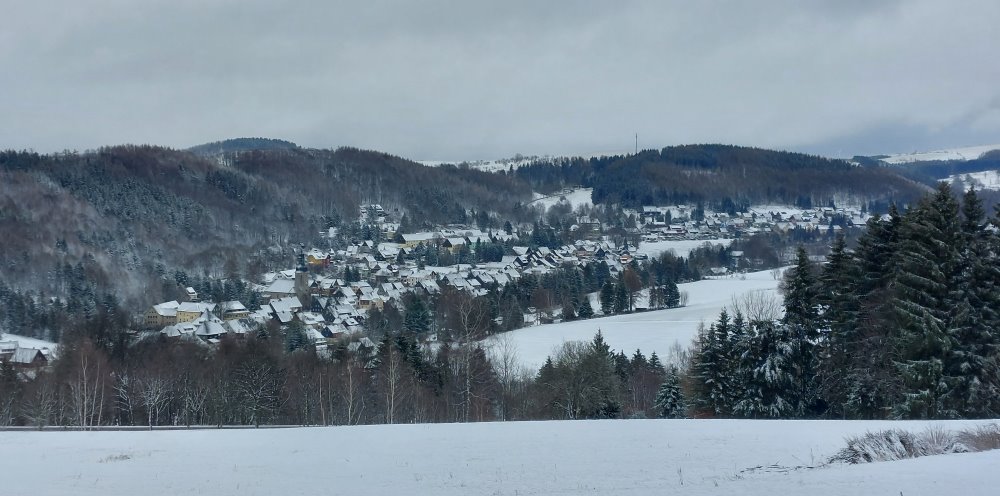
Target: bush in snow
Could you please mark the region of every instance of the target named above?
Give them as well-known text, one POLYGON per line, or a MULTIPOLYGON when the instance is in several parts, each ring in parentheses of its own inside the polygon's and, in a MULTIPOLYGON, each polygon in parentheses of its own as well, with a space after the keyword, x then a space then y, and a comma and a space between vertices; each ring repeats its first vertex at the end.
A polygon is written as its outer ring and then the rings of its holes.
POLYGON ((949 432, 939 428, 930 428, 923 433, 915 434, 898 429, 893 429, 876 432, 869 432, 861 436, 849 438, 847 442, 847 447, 841 450, 831 458, 831 462, 838 462, 854 464, 898 460, 938 454, 966 452, 971 450, 959 441, 949 432))
POLYGON ((973 451, 984 451, 996 449, 1000 449, 1000 424, 989 424, 987 425, 980 425, 973 429, 961 431, 957 436, 959 441, 973 451))

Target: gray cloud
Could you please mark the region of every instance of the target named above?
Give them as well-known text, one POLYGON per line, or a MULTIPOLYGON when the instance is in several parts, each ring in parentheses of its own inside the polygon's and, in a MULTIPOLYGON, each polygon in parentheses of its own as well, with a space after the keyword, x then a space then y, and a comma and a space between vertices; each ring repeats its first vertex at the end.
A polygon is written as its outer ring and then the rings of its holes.
POLYGON ((0 35, 0 146, 51 151, 133 142, 181 147, 234 136, 271 136, 319 147, 350 145, 379 149, 415 158, 442 159, 496 158, 521 153, 590 153, 630 150, 635 131, 645 147, 696 142, 735 143, 848 155, 1000 141, 999 89, 1000 65, 993 61, 1000 34, 992 25, 1000 16, 1000 4, 994 1, 826 2, 511 1, 507 2, 430 1, 302 2, 155 0, 138 3, 121 0, 53 1, 7 7, 5 28, 0 35))

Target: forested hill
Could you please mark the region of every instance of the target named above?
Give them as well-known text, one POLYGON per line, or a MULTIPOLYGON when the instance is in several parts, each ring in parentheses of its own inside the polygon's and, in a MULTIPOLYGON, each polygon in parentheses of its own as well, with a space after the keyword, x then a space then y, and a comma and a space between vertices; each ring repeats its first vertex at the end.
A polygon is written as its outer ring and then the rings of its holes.
POLYGON ((297 144, 287 141, 278 139, 262 138, 237 138, 203 144, 186 149, 197 155, 207 157, 235 153, 254 151, 285 150, 291 150, 299 148, 297 144))
POLYGON ((181 269, 192 275, 254 276, 271 260, 290 264, 291 254, 280 250, 292 243, 313 242, 322 230, 356 220, 361 203, 379 203, 391 213, 397 210, 416 222, 445 223, 464 221, 469 210, 494 212, 498 218, 517 220, 516 205, 531 198, 529 186, 515 178, 455 167, 430 168, 387 154, 355 149, 321 150, 286 148, 227 154, 219 159, 206 159, 189 152, 156 147, 131 145, 105 148, 95 152, 47 155, 25 152, 0 152, 0 268, 0 286, 44 291, 46 295, 64 295, 71 290, 91 294, 110 291, 138 306, 168 297, 175 270, 181 269))
POLYGON ((517 169, 514 175, 531 183, 536 190, 549 191, 566 186, 579 185, 593 188, 593 202, 598 203, 616 203, 627 207, 704 202, 708 205, 726 209, 764 203, 811 205, 827 205, 830 201, 885 204, 891 201, 910 202, 929 190, 927 186, 902 176, 899 171, 884 167, 859 167, 848 162, 803 154, 727 145, 684 145, 644 151, 634 155, 545 160, 517 169))

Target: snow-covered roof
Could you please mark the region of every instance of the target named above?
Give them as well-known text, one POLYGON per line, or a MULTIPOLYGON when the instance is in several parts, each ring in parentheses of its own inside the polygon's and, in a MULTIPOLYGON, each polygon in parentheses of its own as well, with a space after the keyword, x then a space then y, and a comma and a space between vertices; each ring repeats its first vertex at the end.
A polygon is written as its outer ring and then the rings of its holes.
POLYGON ((288 279, 276 279, 267 287, 266 292, 273 294, 295 294, 294 284, 294 280, 288 279))

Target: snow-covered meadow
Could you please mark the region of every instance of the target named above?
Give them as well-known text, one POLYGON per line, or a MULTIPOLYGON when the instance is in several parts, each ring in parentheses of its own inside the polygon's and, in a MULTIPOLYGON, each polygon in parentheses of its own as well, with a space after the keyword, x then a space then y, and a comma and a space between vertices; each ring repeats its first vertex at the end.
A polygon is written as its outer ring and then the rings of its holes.
POLYGON ((651 258, 655 258, 664 252, 673 251, 675 255, 687 258, 693 250, 707 244, 718 246, 728 246, 732 243, 733 239, 710 239, 706 240, 671 240, 653 241, 649 242, 643 241, 634 251, 634 253, 647 255, 651 258))
POLYGON ((995 494, 1000 484, 1000 451, 946 455, 862 465, 824 464, 843 445, 845 437, 891 427, 920 432, 929 424, 958 430, 970 422, 764 421, 738 420, 609 420, 454 424, 397 425, 276 429, 105 432, 0 432, 0 466, 4 474, 1 493, 91 496, 140 494, 144 496, 192 494, 220 496, 347 494, 390 495, 531 495, 576 494, 615 495, 641 494, 854 495, 935 495, 960 493, 967 496, 995 494))
POLYGON ((984 153, 994 150, 1000 149, 1000 144, 985 145, 920 152, 904 153, 889 155, 881 161, 891 164, 900 164, 924 161, 949 160, 970 160, 978 158, 984 153))
POLYGON ((974 186, 978 189, 996 190, 1000 190, 1000 171, 985 171, 948 176, 947 181, 950 183, 960 181, 964 183, 966 189, 970 186, 974 186))
POLYGON ((777 290, 779 279, 774 271, 759 271, 745 274, 709 279, 679 285, 679 290, 688 296, 687 306, 678 308, 636 313, 524 328, 503 334, 493 340, 507 340, 513 347, 521 364, 530 369, 537 369, 553 351, 567 341, 589 341, 600 329, 606 342, 615 350, 622 350, 629 354, 640 348, 647 357, 654 350, 662 358, 667 358, 671 349, 678 345, 685 349, 691 344, 701 323, 714 321, 722 309, 731 306, 734 300, 750 295, 773 299, 780 306, 781 297, 777 290))
POLYGON ((567 202, 575 209, 582 205, 592 205, 592 188, 579 188, 566 192, 557 193, 547 196, 541 196, 528 204, 532 206, 540 206, 547 210, 549 208, 558 203, 567 202))

